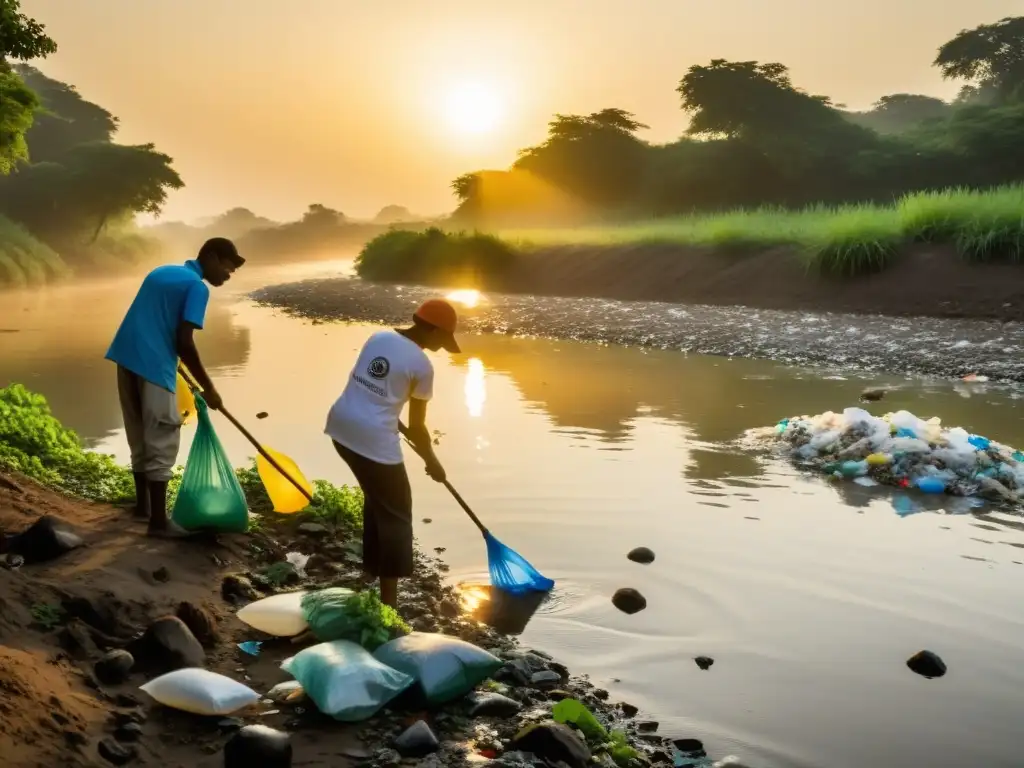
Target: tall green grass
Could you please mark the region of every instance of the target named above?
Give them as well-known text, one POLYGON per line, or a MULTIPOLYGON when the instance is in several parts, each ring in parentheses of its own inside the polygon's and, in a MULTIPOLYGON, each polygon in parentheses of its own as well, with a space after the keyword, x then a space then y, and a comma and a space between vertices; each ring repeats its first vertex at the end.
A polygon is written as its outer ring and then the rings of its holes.
POLYGON ((962 189, 914 193, 902 197, 892 206, 852 205, 835 207, 819 206, 797 211, 770 209, 738 210, 724 213, 671 218, 611 226, 537 230, 507 230, 498 235, 518 251, 557 245, 603 246, 655 244, 747 249, 783 246, 796 248, 809 268, 832 274, 850 276, 885 269, 907 243, 951 244, 964 259, 981 262, 1003 261, 1017 263, 1024 261, 1024 184, 981 191, 962 189))
POLYGON ((58 254, 49 247, 35 238, 24 229, 10 220, 0 216, 0 286, 22 287, 37 286, 63 279, 71 271, 58 254))

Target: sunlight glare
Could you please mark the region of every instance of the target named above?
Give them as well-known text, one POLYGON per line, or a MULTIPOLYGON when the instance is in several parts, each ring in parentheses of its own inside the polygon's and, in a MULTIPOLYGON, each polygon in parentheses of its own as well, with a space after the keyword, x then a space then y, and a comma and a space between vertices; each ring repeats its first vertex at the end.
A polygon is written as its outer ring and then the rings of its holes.
POLYGON ((453 129, 465 134, 482 134, 495 129, 501 117, 502 107, 499 97, 494 88, 482 83, 461 83, 451 88, 446 97, 446 115, 453 129))
POLYGON ((475 289, 460 289, 447 294, 446 300, 459 304, 468 309, 474 308, 481 302, 481 295, 479 291, 475 289))
POLYGON ((485 371, 482 361, 475 357, 468 360, 465 387, 465 395, 467 408, 470 416, 476 418, 482 415, 484 404, 486 400, 485 371))

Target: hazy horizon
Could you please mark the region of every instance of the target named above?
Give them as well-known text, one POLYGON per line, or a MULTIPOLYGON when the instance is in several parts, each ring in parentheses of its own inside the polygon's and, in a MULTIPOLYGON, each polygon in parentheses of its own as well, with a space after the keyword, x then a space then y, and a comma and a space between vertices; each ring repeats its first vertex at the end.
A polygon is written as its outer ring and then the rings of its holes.
POLYGON ((248 0, 244 14, 226 0, 180 0, 173 5, 122 0, 22 0, 23 11, 43 22, 60 47, 56 55, 33 64, 52 77, 75 85, 83 97, 106 108, 120 119, 119 142, 149 143, 171 156, 187 187, 171 195, 160 221, 195 220, 241 206, 274 220, 297 219, 310 203, 322 203, 357 218, 369 218, 391 203, 428 216, 454 208, 450 180, 470 170, 508 167, 520 148, 542 141, 553 113, 587 113, 611 106, 629 110, 650 127, 641 137, 658 143, 676 139, 687 125, 674 88, 689 66, 717 59, 779 61, 790 67, 795 85, 853 109, 866 109, 882 95, 906 92, 953 98, 961 84, 944 81, 931 63, 938 47, 959 31, 1021 12, 1020 0, 980 0, 967 6, 952 0, 935 0, 928 12, 909 0, 869 0, 857 6, 830 10, 808 0, 784 0, 771 4, 749 0, 648 0, 644 4, 612 0, 562 0, 557 5, 528 0, 509 7, 454 0, 436 6, 381 0, 371 7, 342 0, 296 0, 289 8, 266 0, 248 0), (474 106, 464 109, 458 100, 465 93, 474 106))

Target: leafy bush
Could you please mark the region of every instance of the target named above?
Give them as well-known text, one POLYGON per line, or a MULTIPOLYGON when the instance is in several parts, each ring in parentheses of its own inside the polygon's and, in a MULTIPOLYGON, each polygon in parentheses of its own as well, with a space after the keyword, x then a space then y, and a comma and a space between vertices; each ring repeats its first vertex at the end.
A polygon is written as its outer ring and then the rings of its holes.
POLYGON ((35 238, 24 229, 10 220, 0 216, 0 286, 7 285, 17 287, 41 285, 64 278, 70 273, 69 268, 55 251, 35 238))
POLYGON ((515 262, 516 250, 496 236, 479 233, 447 233, 436 227, 432 227, 422 232, 392 230, 371 240, 361 251, 355 262, 357 274, 364 279, 387 282, 407 281, 420 283, 477 286, 487 279, 505 272, 515 262))
POLYGON ((112 502, 131 500, 134 496, 134 489, 130 470, 117 464, 111 456, 86 451, 77 433, 64 427, 52 413, 45 397, 30 391, 21 384, 16 383, 0 390, 0 467, 19 472, 44 484, 57 487, 84 498, 112 502))

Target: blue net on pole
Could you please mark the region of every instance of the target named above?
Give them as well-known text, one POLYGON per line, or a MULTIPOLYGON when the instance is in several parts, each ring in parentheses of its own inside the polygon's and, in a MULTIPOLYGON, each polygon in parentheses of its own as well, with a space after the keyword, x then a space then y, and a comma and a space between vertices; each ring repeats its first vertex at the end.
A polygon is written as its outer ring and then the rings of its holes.
POLYGON ((523 557, 497 540, 494 536, 487 532, 484 536, 487 548, 489 573, 492 586, 514 595, 520 595, 532 592, 548 592, 554 587, 554 581, 542 575, 523 557))

